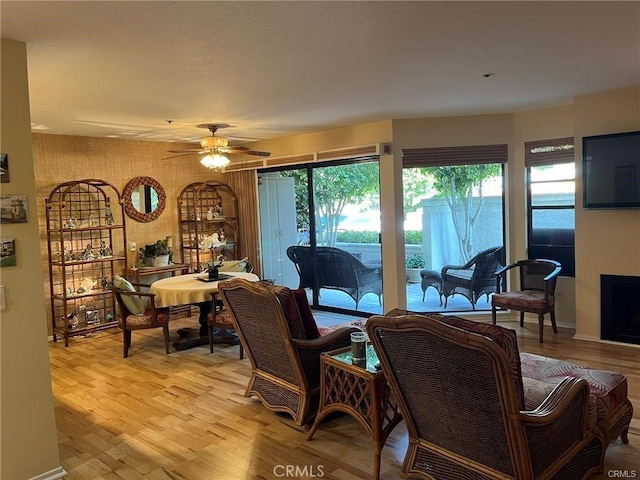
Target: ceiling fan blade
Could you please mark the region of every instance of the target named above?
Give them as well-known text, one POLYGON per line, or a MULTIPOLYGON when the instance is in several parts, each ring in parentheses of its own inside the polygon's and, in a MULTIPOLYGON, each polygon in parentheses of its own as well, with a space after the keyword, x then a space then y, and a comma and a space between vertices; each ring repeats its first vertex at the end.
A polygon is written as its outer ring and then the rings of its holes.
POLYGON ((175 153, 194 154, 201 154, 208 153, 208 150, 196 149, 188 149, 186 150, 169 150, 168 153, 175 153))
POLYGON ((199 151, 194 151, 186 153, 177 151, 169 151, 169 153, 180 153, 180 154, 168 157, 163 157, 162 160, 164 160, 176 158, 193 155, 200 154, 199 151))
POLYGON ((270 152, 252 150, 247 147, 241 146, 230 146, 219 150, 233 154, 241 154, 250 155, 263 156, 265 157, 270 156, 270 152))

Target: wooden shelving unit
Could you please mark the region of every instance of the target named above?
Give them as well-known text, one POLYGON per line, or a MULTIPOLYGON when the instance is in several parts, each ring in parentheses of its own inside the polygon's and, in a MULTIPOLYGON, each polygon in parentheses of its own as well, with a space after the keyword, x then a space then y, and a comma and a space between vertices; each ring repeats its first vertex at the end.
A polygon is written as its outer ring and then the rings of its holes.
POLYGON ((227 259, 238 259, 240 252, 239 237, 238 206, 237 197, 231 188, 225 183, 214 181, 192 183, 185 187, 181 192, 178 198, 178 208, 182 263, 189 265, 189 271, 200 271, 213 256, 223 255, 227 259), (208 241, 216 235, 221 243, 213 248, 208 248, 208 241))
POLYGON ((110 288, 116 273, 122 273, 126 266, 126 237, 123 202, 117 189, 106 181, 95 179, 85 179, 62 183, 54 188, 45 203, 50 287, 51 317, 54 342, 60 335, 64 338, 65 346, 69 346, 69 338, 117 326, 114 296, 110 288))

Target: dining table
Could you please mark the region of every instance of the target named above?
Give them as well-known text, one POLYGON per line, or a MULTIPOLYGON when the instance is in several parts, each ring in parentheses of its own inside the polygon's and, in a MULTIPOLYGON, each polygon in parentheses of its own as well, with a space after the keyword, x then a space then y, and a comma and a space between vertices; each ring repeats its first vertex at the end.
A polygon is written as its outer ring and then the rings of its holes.
MULTIPOLYGON (((154 294, 156 307, 167 307, 189 305, 197 305, 200 311, 199 316, 199 329, 185 328, 178 330, 181 339, 173 345, 176 350, 184 350, 209 343, 207 317, 212 310, 212 294, 217 293, 220 282, 228 281, 238 277, 254 282, 259 280, 258 276, 252 273, 244 272, 220 272, 218 279, 209 279, 208 272, 187 274, 164 278, 153 282, 150 287, 150 293, 154 294)), ((214 342, 238 344, 237 336, 226 336, 214 335, 214 342)))

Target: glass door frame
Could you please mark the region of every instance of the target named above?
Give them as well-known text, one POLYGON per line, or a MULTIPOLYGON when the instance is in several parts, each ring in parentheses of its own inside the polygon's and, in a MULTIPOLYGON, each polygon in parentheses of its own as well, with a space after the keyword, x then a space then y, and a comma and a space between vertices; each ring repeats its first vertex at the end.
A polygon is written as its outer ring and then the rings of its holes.
MULTIPOLYGON (((311 289, 311 298, 310 305, 312 309, 322 311, 332 312, 341 314, 363 316, 369 316, 375 313, 320 304, 320 287, 318 278, 317 259, 317 233, 316 209, 314 193, 314 170, 321 168, 349 165, 359 163, 376 162, 378 165, 378 185, 380 185, 379 169, 380 163, 380 157, 377 155, 363 157, 303 164, 280 166, 257 170, 257 174, 288 171, 295 170, 306 170, 307 178, 307 199, 309 227, 309 244, 312 261, 313 281, 313 285, 311 289)), ((379 225, 378 244, 381 244, 381 230, 382 224, 379 225)))

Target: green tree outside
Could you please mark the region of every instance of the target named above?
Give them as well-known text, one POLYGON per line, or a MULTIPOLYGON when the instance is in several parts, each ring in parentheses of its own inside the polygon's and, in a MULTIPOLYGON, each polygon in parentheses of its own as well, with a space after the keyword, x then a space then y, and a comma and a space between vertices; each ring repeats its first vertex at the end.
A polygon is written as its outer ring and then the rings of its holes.
MULTIPOLYGON (((317 238, 319 244, 324 245, 335 246, 337 238, 338 224, 343 211, 347 205, 360 204, 368 200, 373 205, 377 204, 379 188, 379 171, 377 162, 361 162, 334 166, 313 169, 314 198, 317 238)), ((295 186, 298 230, 308 229, 309 223, 307 180, 306 169, 283 171, 283 175, 296 178, 295 186)))
POLYGON ((418 208, 420 204, 419 200, 429 195, 430 192, 435 192, 435 197, 444 198, 448 204, 458 243, 459 251, 462 259, 466 262, 473 256, 473 229, 484 204, 483 183, 492 177, 501 176, 501 164, 483 164, 481 165, 472 165, 450 166, 406 169, 403 176, 403 182, 406 187, 404 192, 405 204, 405 211, 412 211, 418 208), (474 203, 474 191, 477 191, 477 199, 474 203))

